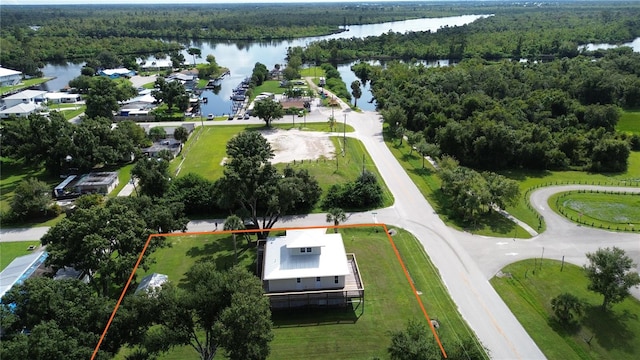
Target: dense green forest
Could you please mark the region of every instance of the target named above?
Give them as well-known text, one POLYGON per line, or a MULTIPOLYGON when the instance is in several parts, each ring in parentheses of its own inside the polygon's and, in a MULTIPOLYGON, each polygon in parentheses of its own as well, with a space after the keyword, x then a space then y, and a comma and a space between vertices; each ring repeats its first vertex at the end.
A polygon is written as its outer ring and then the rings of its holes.
POLYGON ((417 18, 456 15, 472 13, 476 7, 467 5, 429 5, 413 3, 368 5, 318 4, 291 4, 157 5, 152 6, 136 5, 28 6, 0 6, 0 16, 2 23, 0 30, 0 62, 3 66, 19 70, 27 74, 36 75, 45 62, 85 61, 105 51, 120 55, 164 53, 181 48, 181 44, 200 39, 215 40, 267 40, 321 35, 341 32, 347 25, 376 23, 417 18))
POLYGON ((365 39, 335 40, 316 43, 308 48, 303 57, 304 62, 317 62, 371 58, 459 59, 464 57, 481 56, 486 59, 509 57, 535 57, 543 55, 574 55, 578 44, 590 42, 621 42, 640 36, 640 4, 629 2, 612 3, 576 2, 541 3, 534 7, 504 2, 409 2, 405 3, 355 4, 235 4, 213 5, 154 5, 0 6, 1 25, 0 30, 0 64, 36 76, 46 62, 87 61, 103 52, 109 52, 121 56, 147 55, 171 52, 182 48, 192 40, 227 40, 264 41, 329 34, 343 31, 350 26, 408 19, 473 14, 492 14, 496 15, 466 26, 446 28, 434 33, 389 34, 365 39))
POLYGON ((640 54, 634 53, 628 47, 608 51, 605 57, 598 59, 583 56, 546 62, 515 62, 511 61, 489 62, 479 59, 466 60, 453 67, 427 67, 421 64, 390 63, 383 72, 371 67, 368 72, 378 107, 391 127, 404 127, 409 130, 422 132, 427 141, 438 145, 442 153, 453 156, 463 165, 481 169, 525 168, 530 169, 573 169, 613 172, 626 170, 630 147, 640 150, 640 140, 637 136, 629 138, 615 132, 620 107, 640 107, 640 54))
POLYGON ((305 49, 302 61, 319 63, 326 61, 340 62, 361 59, 423 59, 428 60, 447 59, 458 60, 463 58, 480 57, 489 60, 508 58, 525 58, 534 59, 554 57, 571 57, 579 55, 578 46, 592 42, 597 43, 618 43, 632 40, 640 35, 640 2, 624 5, 611 5, 611 7, 589 6, 581 7, 573 4, 562 6, 542 6, 534 8, 522 7, 505 7, 497 10, 494 16, 487 17, 463 26, 444 28, 436 32, 415 32, 404 34, 389 32, 380 36, 363 38, 334 39, 315 42, 305 49))

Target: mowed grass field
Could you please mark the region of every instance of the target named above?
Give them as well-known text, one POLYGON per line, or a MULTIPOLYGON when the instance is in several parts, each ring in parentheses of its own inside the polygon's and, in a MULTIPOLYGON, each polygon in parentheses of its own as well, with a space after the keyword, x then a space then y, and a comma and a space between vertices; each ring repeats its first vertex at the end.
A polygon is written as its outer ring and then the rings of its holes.
POLYGON ((602 295, 587 290, 588 281, 581 267, 565 263, 562 272, 560 260, 535 260, 531 259, 514 263, 502 269, 502 273, 509 273, 512 277, 492 278, 491 283, 548 359, 637 359, 640 352, 640 301, 632 297, 627 297, 623 302, 613 305, 609 311, 603 311, 600 306, 602 302, 602 295), (552 316, 551 299, 565 292, 569 292, 584 301, 584 315, 578 319, 578 326, 568 327, 560 325, 552 316), (589 346, 585 340, 591 340, 589 346), (537 264, 536 271, 532 271, 537 264))
POLYGON ((569 219, 587 225, 609 229, 632 231, 636 231, 640 230, 640 194, 620 194, 616 193, 571 191, 556 194, 548 199, 549 206, 569 219))
MULTIPOLYGON (((542 186, 570 184, 608 185, 625 186, 631 183, 637 185, 640 181, 640 152, 635 152, 631 151, 629 159, 628 171, 621 173, 610 173, 604 174, 575 171, 505 171, 500 173, 510 178, 519 181, 521 191, 523 195, 516 206, 508 207, 506 210, 519 219, 525 222, 536 229, 539 225, 538 214, 527 205, 529 200, 525 196, 527 190, 542 186)), ((544 230, 544 224, 540 231, 544 230)))
POLYGON ((10 210, 11 206, 11 202, 13 198, 15 189, 21 181, 31 178, 35 178, 48 184, 52 189, 61 181, 61 179, 48 175, 43 168, 38 168, 24 165, 20 163, 4 157, 0 157, 0 211, 4 213, 10 210))
MULTIPOLYGON (((276 164, 277 168, 282 169, 288 166, 298 169, 307 169, 311 175, 315 177, 324 191, 328 190, 331 185, 356 180, 363 168, 377 175, 383 190, 383 207, 392 205, 393 201, 391 193, 382 181, 378 171, 363 144, 358 139, 346 138, 346 148, 342 137, 343 125, 339 124, 334 130, 335 135, 331 139, 338 153, 337 158, 327 159, 297 161, 294 163, 276 164), (345 156, 342 156, 342 148, 346 149, 345 156)), ((231 125, 227 126, 208 126, 198 128, 188 141, 181 155, 171 162, 170 172, 179 176, 192 172, 211 180, 215 180, 223 176, 223 162, 226 156, 226 143, 235 135, 244 130, 257 130, 265 128, 260 125, 248 125, 244 126, 231 125)), ((328 125, 324 123, 309 123, 302 130, 317 131, 330 131, 328 125)), ((292 124, 275 124, 275 128, 286 130, 293 128, 292 124)), ((347 125, 346 132, 352 132, 353 128, 347 125)), ((316 211, 320 211, 319 207, 316 211)))
POLYGON ((435 209, 439 216, 446 224, 459 230, 466 230, 479 235, 502 237, 507 237, 530 238, 530 234, 517 224, 494 212, 480 219, 474 227, 470 228, 456 219, 450 216, 450 212, 448 200, 441 191, 441 181, 434 168, 428 161, 424 160, 424 168, 422 157, 415 150, 411 151, 410 146, 404 141, 401 145, 397 140, 385 138, 387 146, 416 185, 420 190, 423 195, 435 209))
POLYGON ((33 250, 27 250, 31 246, 39 246, 41 241, 37 241, 13 242, 4 242, 0 243, 0 271, 4 270, 15 258, 22 256, 31 254, 33 250))
MULTIPOLYGON (((382 227, 340 228, 344 240, 346 251, 355 253, 365 286, 365 307, 346 311, 342 309, 326 309, 315 311, 298 311, 275 312, 273 316, 275 338, 271 344, 271 359, 370 359, 374 357, 388 359, 387 348, 390 343, 389 331, 404 329, 409 318, 426 322, 416 297, 393 249, 391 242, 382 227)), ((452 345, 464 339, 475 339, 474 335, 460 316, 439 276, 422 247, 412 235, 402 229, 395 229, 399 232, 392 238, 424 305, 430 317, 438 320, 440 327, 438 331, 446 349, 448 344, 452 345)), ((147 273, 158 272, 167 274, 171 280, 178 281, 193 263, 201 261, 214 261, 220 267, 230 266, 233 261, 232 238, 228 235, 217 235, 180 236, 168 238, 174 246, 156 252, 153 256, 157 261, 147 273)), ((255 249, 239 238, 242 250, 239 256, 239 263, 254 271, 255 249)), ((191 347, 183 346, 162 355, 159 359, 198 359, 197 355, 191 347)), ((139 273, 138 280, 145 274, 139 273)))
POLYGON ((621 116, 616 126, 616 130, 621 132, 625 132, 635 134, 640 134, 640 111, 624 111, 621 116))

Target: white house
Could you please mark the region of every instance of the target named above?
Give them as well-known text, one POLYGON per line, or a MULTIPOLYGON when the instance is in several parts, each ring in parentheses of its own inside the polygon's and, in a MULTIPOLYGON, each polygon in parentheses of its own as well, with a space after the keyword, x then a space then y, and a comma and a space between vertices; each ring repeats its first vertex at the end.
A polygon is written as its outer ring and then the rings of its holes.
POLYGON ((29 103, 23 104, 21 103, 14 106, 4 109, 0 111, 0 118, 8 118, 12 115, 18 117, 26 117, 31 114, 38 112, 40 110, 40 106, 34 103, 29 103))
POLYGON ((46 101, 45 97, 46 91, 34 90, 25 90, 18 93, 3 98, 4 104, 7 108, 9 108, 19 104, 41 103, 46 101))
POLYGON ((56 104, 71 103, 75 103, 81 100, 81 94, 76 94, 61 92, 49 92, 44 95, 45 98, 52 103, 56 104))
POLYGON ((147 293, 152 290, 155 290, 161 288, 163 284, 168 281, 168 276, 164 274, 153 273, 144 277, 135 291, 134 294, 138 294, 142 292, 147 293))
POLYGON ((0 68, 0 86, 9 86, 18 85, 22 79, 22 73, 19 71, 17 71, 1 67, 0 68))
POLYGON ((171 60, 169 59, 154 59, 156 60, 148 61, 139 61, 138 63, 143 70, 148 71, 156 71, 162 69, 171 69, 173 68, 173 64, 171 60))
POLYGON ((124 77, 130 77, 134 75, 135 75, 135 71, 127 69, 128 68, 119 68, 115 69, 106 69, 99 71, 99 75, 101 76, 105 76, 114 79, 124 77))
POLYGON ((335 289, 343 289, 345 285, 345 277, 350 274, 350 264, 344 246, 341 235, 336 233, 327 234, 325 229, 307 229, 303 230, 287 230, 286 236, 268 238, 265 245, 262 276, 267 293, 335 289))

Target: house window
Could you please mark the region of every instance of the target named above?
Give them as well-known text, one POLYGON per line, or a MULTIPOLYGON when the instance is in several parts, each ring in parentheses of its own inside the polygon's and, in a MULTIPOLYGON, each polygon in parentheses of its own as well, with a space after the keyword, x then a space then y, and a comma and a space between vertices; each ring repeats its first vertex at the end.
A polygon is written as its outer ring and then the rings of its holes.
POLYGON ((305 253, 305 248, 300 248, 300 253, 305 253))
POLYGON ((296 282, 299 283, 301 282, 301 278, 296 278, 296 282))
POLYGON ((321 278, 320 277, 316 277, 316 282, 320 282, 321 280, 321 278))
POLYGON ((334 283, 337 284, 339 283, 339 278, 340 277, 336 276, 334 278, 334 283))
POLYGON ((309 246, 307 249, 306 247, 306 252, 311 253, 312 251, 312 250, 309 246))

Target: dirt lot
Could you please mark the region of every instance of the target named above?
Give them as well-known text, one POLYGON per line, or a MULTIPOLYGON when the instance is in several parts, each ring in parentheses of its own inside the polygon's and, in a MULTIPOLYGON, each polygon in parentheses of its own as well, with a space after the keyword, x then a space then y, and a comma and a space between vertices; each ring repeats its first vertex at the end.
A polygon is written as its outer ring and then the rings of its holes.
POLYGON ((272 159, 272 163, 285 163, 302 160, 314 160, 321 157, 334 158, 335 147, 327 134, 316 132, 306 132, 293 129, 291 130, 277 130, 263 131, 262 135, 270 142, 276 156, 272 159))

